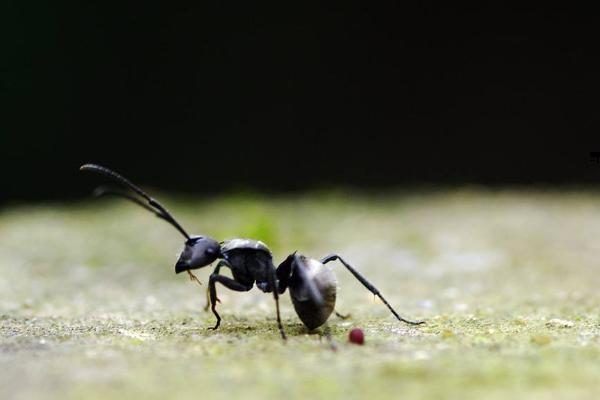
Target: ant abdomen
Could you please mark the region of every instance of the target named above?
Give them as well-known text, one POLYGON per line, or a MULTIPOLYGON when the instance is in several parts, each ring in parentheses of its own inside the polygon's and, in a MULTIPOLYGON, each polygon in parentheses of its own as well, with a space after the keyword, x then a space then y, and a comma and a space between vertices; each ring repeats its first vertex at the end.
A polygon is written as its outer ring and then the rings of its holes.
POLYGON ((315 329, 324 324, 335 309, 337 282, 336 276, 332 270, 317 260, 308 258, 303 256, 297 256, 296 269, 290 278, 289 287, 291 299, 298 316, 305 325, 310 329, 315 329))

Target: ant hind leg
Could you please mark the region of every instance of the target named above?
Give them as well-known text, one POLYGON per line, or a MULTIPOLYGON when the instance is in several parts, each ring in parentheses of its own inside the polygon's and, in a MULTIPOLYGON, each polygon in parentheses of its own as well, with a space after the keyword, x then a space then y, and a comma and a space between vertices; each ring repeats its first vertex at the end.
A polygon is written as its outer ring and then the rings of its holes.
POLYGON ((339 318, 343 320, 345 320, 351 318, 351 314, 342 314, 336 311, 335 310, 335 315, 339 318))
POLYGON ((363 286, 373 293, 375 296, 379 297, 397 319, 410 325, 419 325, 425 323, 425 321, 412 321, 405 319, 398 314, 394 309, 381 294, 377 288, 373 285, 357 271, 343 259, 339 255, 335 254, 331 254, 321 259, 321 263, 325 264, 331 261, 339 260, 357 280, 361 282, 363 286))

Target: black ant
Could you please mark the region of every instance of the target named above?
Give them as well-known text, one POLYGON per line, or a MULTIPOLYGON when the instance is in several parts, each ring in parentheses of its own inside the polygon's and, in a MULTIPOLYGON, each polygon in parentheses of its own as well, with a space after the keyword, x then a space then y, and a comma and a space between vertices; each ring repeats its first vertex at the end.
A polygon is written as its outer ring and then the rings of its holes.
POLYGON ((211 264, 218 259, 218 263, 210 276, 207 290, 211 309, 217 320, 215 325, 209 329, 218 329, 221 319, 216 309, 218 299, 216 289, 217 282, 234 291, 250 291, 255 284, 264 293, 273 293, 276 307, 276 319, 281 336, 285 341, 286 337, 281 321, 279 307, 279 295, 289 288, 291 299, 298 316, 308 329, 316 329, 325 323, 335 308, 337 282, 333 271, 323 265, 338 259, 368 290, 383 301, 397 319, 411 325, 419 325, 425 321, 413 322, 400 317, 378 290, 342 258, 335 254, 327 256, 319 261, 294 253, 290 255, 276 269, 273 263, 272 253, 263 242, 249 239, 236 239, 220 242, 207 236, 196 235, 191 237, 166 209, 158 202, 133 183, 119 174, 103 166, 92 164, 84 164, 79 170, 100 173, 133 192, 101 186, 94 191, 95 196, 112 195, 120 196, 134 202, 174 226, 185 238, 185 246, 175 266, 175 273, 187 272, 192 280, 201 283, 191 271, 211 264), (221 275, 219 270, 224 266, 231 270, 233 278, 221 275))

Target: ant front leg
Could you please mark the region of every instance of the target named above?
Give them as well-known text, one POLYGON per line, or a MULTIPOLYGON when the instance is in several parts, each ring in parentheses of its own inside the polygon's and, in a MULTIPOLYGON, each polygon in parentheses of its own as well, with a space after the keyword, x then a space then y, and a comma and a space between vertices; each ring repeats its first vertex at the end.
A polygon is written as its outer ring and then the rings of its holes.
POLYGON ((209 294, 211 306, 211 309, 217 320, 215 326, 208 329, 216 330, 220 325, 221 318, 216 310, 216 305, 217 301, 220 301, 217 296, 216 289, 216 282, 220 283, 231 290, 243 292, 244 291, 249 291, 253 286, 247 286, 228 277, 221 275, 219 275, 220 267, 224 265, 229 266, 228 262, 222 259, 217 265, 214 271, 210 276, 209 281, 209 294))
POLYGON ((354 277, 358 280, 370 291, 376 296, 380 298, 397 319, 408 324, 413 325, 419 325, 424 323, 426 321, 413 321, 407 320, 403 318, 398 314, 381 294, 378 289, 374 286, 356 270, 344 260, 339 256, 335 254, 332 254, 325 257, 320 261, 325 264, 331 261, 338 260, 345 266, 354 277))

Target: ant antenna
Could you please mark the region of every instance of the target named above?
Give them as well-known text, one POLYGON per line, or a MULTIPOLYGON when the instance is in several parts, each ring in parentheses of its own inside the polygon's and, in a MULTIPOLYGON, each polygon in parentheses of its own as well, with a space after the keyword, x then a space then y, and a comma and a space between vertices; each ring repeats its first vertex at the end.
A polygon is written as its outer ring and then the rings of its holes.
POLYGON ((127 179, 119 174, 105 167, 94 164, 85 164, 80 167, 80 171, 88 171, 98 173, 107 177, 113 180, 121 185, 130 189, 142 197, 148 202, 149 206, 145 204, 140 200, 130 195, 126 192, 111 190, 101 187, 95 190, 95 196, 101 196, 105 194, 112 194, 126 198, 134 202, 152 212, 160 218, 168 222, 178 230, 183 235, 189 240, 191 238, 183 228, 173 217, 167 210, 167 209, 137 186, 127 179))
POLYGON ((137 197, 124 190, 123 190, 109 186, 102 185, 93 190, 93 197, 101 197, 106 195, 124 198, 133 202, 137 204, 148 211, 154 214, 158 217, 168 222, 171 222, 164 215, 148 205, 137 197))

